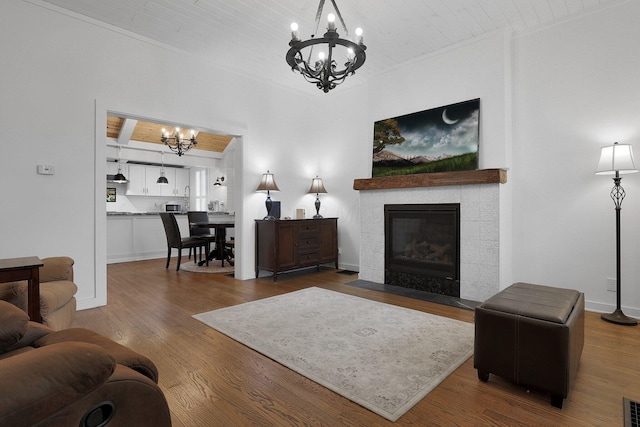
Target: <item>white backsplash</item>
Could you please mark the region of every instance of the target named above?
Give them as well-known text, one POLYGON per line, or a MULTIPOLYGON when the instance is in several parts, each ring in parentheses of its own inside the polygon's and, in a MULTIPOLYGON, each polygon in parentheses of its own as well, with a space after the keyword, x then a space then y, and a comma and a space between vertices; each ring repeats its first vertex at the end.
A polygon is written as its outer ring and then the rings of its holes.
POLYGON ((106 212, 131 212, 135 213, 144 212, 161 212, 165 210, 164 206, 168 203, 174 203, 182 205, 184 210, 188 209, 185 197, 171 197, 165 196, 161 197, 145 196, 126 196, 127 184, 107 183, 106 188, 116 188, 116 202, 106 202, 106 212))

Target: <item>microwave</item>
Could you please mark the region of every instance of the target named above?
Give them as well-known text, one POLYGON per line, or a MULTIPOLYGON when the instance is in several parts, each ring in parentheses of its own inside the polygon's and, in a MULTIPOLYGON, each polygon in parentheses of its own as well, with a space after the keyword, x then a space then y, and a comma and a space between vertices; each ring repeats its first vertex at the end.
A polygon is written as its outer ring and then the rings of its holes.
POLYGON ((165 211, 168 212, 181 212, 181 205, 179 204, 166 204, 165 207, 165 211))

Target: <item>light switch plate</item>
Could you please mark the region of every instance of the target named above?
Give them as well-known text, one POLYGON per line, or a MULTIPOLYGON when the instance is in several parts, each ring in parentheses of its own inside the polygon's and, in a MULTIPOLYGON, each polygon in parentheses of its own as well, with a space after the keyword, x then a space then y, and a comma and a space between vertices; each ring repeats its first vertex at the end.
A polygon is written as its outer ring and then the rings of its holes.
POLYGON ((37 165, 37 173, 43 175, 53 175, 54 173, 54 166, 50 165, 37 165))

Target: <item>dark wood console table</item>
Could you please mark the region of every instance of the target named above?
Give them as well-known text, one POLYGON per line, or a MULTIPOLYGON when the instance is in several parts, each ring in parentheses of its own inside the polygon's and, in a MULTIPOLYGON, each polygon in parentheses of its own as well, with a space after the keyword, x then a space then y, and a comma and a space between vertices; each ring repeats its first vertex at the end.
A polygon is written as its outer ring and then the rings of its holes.
POLYGON ((27 280, 28 282, 28 313, 29 317, 32 321, 41 322, 40 309, 40 297, 39 268, 43 266, 42 262, 37 256, 8 259, 0 259, 0 283, 27 280))
POLYGON ((336 270, 338 266, 337 218, 325 218, 321 219, 263 220, 256 220, 256 263, 255 270, 257 279, 260 269, 273 272, 273 282, 277 280, 278 273, 291 270, 315 266, 319 268, 320 264, 335 263, 336 270))

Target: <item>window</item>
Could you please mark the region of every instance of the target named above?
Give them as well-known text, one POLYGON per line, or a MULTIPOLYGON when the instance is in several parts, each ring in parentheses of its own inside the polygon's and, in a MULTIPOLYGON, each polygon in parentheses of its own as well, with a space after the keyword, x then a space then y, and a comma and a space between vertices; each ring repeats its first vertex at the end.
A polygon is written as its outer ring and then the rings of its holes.
POLYGON ((207 211, 207 173, 206 169, 200 169, 195 171, 195 210, 200 211, 207 211))

